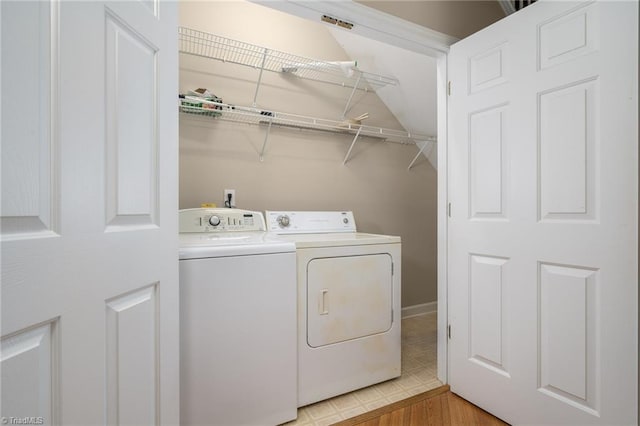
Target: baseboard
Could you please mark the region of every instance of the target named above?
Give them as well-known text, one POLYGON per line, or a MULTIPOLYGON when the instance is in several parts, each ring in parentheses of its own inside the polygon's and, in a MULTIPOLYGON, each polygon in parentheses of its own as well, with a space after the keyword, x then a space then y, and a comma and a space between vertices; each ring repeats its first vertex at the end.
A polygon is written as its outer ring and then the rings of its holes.
POLYGON ((402 318, 407 318, 411 317, 425 314, 430 313, 437 312, 437 302, 437 301, 420 304, 404 307, 402 308, 401 315, 402 318))

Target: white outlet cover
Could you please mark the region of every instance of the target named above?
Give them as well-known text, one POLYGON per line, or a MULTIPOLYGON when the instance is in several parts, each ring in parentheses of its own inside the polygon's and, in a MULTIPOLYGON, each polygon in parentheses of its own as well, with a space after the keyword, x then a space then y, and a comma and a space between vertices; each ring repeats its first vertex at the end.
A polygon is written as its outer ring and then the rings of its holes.
POLYGON ((226 189, 224 190, 223 199, 223 204, 226 208, 226 203, 228 198, 228 194, 231 194, 232 198, 231 199, 231 207, 235 207, 237 206, 236 193, 235 189, 226 189))

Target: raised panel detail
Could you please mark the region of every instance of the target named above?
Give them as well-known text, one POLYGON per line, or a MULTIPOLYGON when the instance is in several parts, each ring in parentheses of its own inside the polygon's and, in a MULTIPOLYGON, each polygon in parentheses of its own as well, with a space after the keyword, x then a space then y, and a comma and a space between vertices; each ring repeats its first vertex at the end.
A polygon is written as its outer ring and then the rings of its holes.
POLYGON ((472 94, 503 83, 507 82, 507 57, 506 50, 507 44, 505 43, 473 56, 469 60, 469 93, 472 94))
POLYGON ((3 240, 37 236, 52 236, 57 229, 57 197, 55 125, 56 121, 52 108, 56 103, 57 48, 57 2, 0 2, 1 30, 1 60, 2 64, 1 83, 1 177, 0 228, 3 240))
POLYGON ((107 375, 106 392, 106 408, 107 424, 157 424, 159 407, 158 368, 158 312, 157 285, 154 285, 108 300, 106 304, 106 371, 107 375))
POLYGON ((505 295, 504 268, 509 259, 499 257, 471 254, 469 269, 470 273, 469 290, 470 299, 469 304, 469 358, 473 361, 503 375, 508 376, 507 365, 506 326, 504 315, 505 309, 505 295))
POLYGON ((506 161, 504 134, 504 126, 506 106, 502 105, 470 114, 469 119, 469 177, 470 217, 505 217, 506 161))
POLYGON ((58 373, 54 348, 57 337, 57 322, 50 322, 45 324, 27 329, 2 338, 0 351, 1 379, 1 410, 0 415, 3 420, 31 418, 42 419, 43 424, 59 424, 54 417, 58 373))
POLYGON ((597 195, 595 186, 596 178, 596 129, 598 116, 596 106, 597 98, 597 80, 593 79, 555 89, 539 94, 538 144, 539 156, 539 216, 541 220, 554 219, 592 220, 596 218, 597 195))
POLYGON ((566 62, 596 50, 597 40, 597 34, 594 15, 595 11, 592 4, 563 14, 539 25, 538 30, 538 69, 543 69, 566 62))
POLYGON ((107 230, 111 231, 153 226, 157 225, 158 197, 157 169, 158 165, 157 152, 158 147, 156 94, 157 90, 157 49, 123 22, 114 16, 108 13, 106 27, 106 84, 107 120, 107 165, 106 169, 107 195, 107 230))
POLYGON ((538 378, 539 390, 551 396, 591 412, 595 407, 595 398, 597 389, 596 364, 597 333, 595 328, 597 312, 597 270, 589 268, 539 263, 539 371, 538 378))

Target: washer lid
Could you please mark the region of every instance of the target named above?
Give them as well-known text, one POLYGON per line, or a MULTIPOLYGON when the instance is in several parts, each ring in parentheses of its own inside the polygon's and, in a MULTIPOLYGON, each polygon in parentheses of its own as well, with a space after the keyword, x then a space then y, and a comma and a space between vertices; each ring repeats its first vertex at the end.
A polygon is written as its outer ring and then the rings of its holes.
POLYGON ((219 233, 183 233, 179 234, 180 247, 179 250, 179 260, 217 257, 236 256, 266 254, 295 252, 295 243, 283 240, 276 235, 263 232, 223 232, 219 233))

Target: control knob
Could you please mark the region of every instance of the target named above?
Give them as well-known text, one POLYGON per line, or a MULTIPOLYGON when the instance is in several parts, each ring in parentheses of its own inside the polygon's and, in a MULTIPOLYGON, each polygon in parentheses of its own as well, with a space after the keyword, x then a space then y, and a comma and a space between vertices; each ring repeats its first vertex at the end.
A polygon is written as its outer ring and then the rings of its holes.
POLYGON ((281 215, 277 217, 277 222, 281 228, 285 228, 289 226, 290 224, 290 218, 287 216, 289 215, 281 215))
POLYGON ((220 223, 221 222, 219 217, 215 215, 214 215, 209 218, 209 224, 213 226, 218 226, 220 223))

